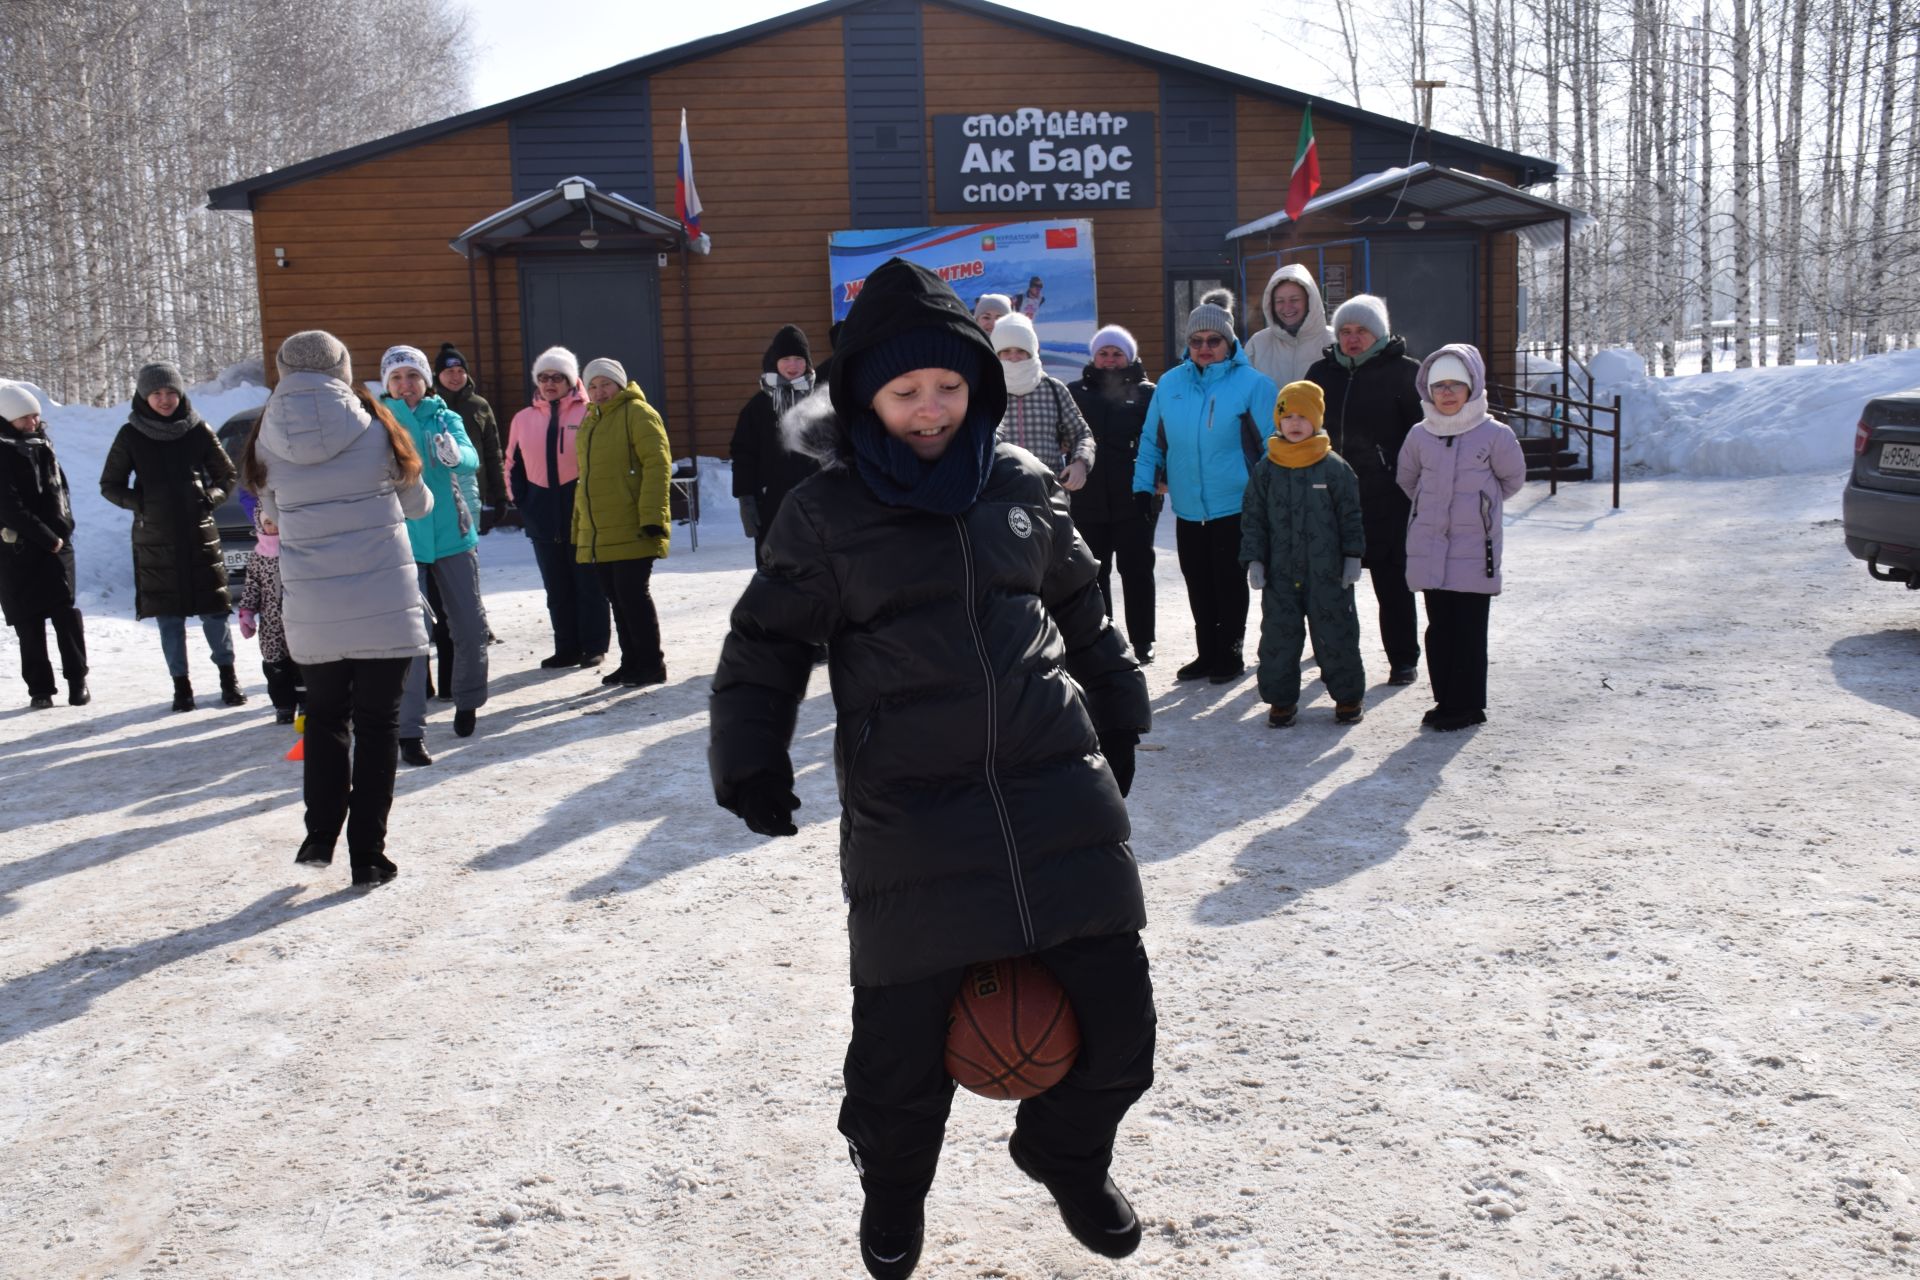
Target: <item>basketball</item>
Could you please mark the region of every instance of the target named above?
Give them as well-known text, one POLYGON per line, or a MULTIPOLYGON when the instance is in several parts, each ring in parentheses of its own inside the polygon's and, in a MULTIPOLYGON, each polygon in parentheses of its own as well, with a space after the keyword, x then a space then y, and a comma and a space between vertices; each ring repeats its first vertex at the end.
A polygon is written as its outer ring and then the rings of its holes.
POLYGON ((969 965, 949 1013, 945 1066, 960 1086, 985 1097, 1012 1101, 1036 1096, 1056 1084, 1068 1072, 1081 1046, 1078 1024, 1067 996, 1052 974, 1030 956, 969 965))

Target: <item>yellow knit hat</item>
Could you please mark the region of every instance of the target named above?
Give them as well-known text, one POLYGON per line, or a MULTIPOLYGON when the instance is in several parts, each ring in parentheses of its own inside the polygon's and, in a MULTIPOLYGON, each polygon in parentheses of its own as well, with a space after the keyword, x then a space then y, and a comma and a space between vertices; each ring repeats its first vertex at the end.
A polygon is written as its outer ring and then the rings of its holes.
POLYGON ((1303 417, 1310 421, 1317 431, 1323 428, 1325 409, 1324 392, 1318 384, 1305 380, 1289 383, 1280 390, 1274 409, 1274 419, 1276 427, 1282 417, 1293 414, 1303 417))

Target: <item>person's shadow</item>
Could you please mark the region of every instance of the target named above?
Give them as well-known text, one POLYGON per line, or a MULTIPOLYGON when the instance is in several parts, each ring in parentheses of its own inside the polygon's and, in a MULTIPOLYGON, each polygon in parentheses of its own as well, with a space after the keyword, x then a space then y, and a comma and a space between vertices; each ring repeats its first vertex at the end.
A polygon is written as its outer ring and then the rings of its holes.
POLYGON ((1232 862, 1239 877, 1215 890, 1195 905, 1194 920, 1201 924, 1226 928, 1268 916, 1312 890, 1321 888, 1394 857, 1409 842, 1408 826, 1435 788, 1444 769, 1473 736, 1472 729, 1449 733, 1419 732, 1366 775, 1341 784, 1297 820, 1254 833, 1232 862))
POLYGON ((1852 695, 1920 718, 1920 628, 1889 628, 1876 632, 1852 636, 1835 641, 1827 651, 1836 682, 1852 695))
POLYGON ((176 933, 124 947, 91 948, 0 984, 0 1007, 8 1011, 0 1023, 0 1044, 21 1038, 84 1015, 98 999, 165 966, 266 931, 280 925, 364 896, 366 891, 346 889, 298 902, 301 886, 285 886, 268 893, 229 916, 176 933))

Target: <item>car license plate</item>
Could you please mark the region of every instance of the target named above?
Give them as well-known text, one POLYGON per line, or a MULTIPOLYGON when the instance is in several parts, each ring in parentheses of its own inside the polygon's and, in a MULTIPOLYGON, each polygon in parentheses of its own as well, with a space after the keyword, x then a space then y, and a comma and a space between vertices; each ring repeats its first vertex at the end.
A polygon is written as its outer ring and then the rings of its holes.
POLYGON ((1905 473, 1920 474, 1920 446, 1905 444, 1887 443, 1882 446, 1879 461, 1879 469, 1883 471, 1896 471, 1905 473))
POLYGON ((224 552, 225 567, 230 571, 245 571, 251 552, 228 550, 224 552))

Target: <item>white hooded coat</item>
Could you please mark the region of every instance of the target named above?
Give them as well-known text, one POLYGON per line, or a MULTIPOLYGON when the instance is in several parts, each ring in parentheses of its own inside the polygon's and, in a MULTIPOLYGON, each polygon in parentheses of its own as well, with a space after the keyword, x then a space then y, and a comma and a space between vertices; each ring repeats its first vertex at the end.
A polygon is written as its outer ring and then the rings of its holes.
POLYGON ((1334 335, 1328 324, 1320 291, 1307 268, 1297 263, 1284 265, 1273 273, 1261 295, 1262 310, 1267 326, 1246 341, 1245 347, 1248 361, 1280 387, 1306 378, 1308 370, 1334 341, 1334 335), (1272 303, 1274 290, 1281 282, 1299 283, 1307 295, 1307 311, 1297 333, 1290 334, 1279 324, 1272 303))

